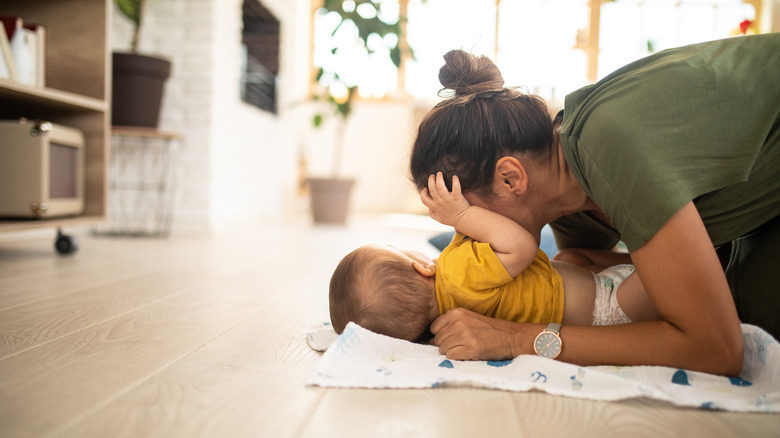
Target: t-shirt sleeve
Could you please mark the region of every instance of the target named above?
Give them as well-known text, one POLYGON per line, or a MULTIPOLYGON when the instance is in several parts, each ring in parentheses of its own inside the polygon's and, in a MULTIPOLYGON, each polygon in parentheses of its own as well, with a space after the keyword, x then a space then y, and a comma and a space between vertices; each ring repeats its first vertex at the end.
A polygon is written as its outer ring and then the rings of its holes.
POLYGON ((453 245, 441 255, 436 270, 442 269, 441 273, 448 282, 459 289, 478 291, 492 289, 513 280, 510 275, 488 243, 478 242, 468 238, 463 239, 462 235, 456 234, 453 242, 457 241, 457 245, 453 245))

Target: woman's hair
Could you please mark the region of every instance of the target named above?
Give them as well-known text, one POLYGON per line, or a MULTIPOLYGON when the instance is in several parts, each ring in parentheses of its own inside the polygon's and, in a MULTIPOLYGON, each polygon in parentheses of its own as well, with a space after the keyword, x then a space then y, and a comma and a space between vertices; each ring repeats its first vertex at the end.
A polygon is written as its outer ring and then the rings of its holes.
POLYGON ((497 161, 503 156, 528 157, 539 159, 549 159, 553 151, 554 129, 560 122, 559 118, 552 119, 546 104, 540 97, 524 93, 514 88, 505 88, 502 76, 496 65, 487 57, 473 55, 460 50, 453 50, 444 55, 445 65, 440 69, 439 80, 443 88, 438 95, 447 98, 435 106, 421 122, 411 153, 410 164, 411 179, 418 189, 427 188, 428 176, 439 171, 443 172, 449 188, 452 175, 458 175, 463 192, 475 192, 481 195, 488 195, 492 192, 494 172, 497 161))
POLYGON ((344 257, 335 270, 330 283, 329 300, 331 324, 337 333, 342 333, 348 322, 352 321, 364 328, 381 334, 411 341, 416 341, 427 332, 430 323, 429 316, 433 300, 428 284, 414 269, 411 264, 403 263, 379 253, 361 247, 344 257))

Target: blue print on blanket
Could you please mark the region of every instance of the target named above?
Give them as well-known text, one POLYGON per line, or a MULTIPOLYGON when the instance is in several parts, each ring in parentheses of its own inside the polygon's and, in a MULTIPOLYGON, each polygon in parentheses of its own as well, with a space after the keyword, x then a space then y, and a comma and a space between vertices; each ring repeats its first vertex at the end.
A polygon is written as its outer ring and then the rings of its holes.
POLYGON ((577 379, 577 376, 573 375, 570 378, 572 382, 571 383, 571 388, 574 390, 581 390, 583 385, 581 381, 577 379))
POLYGON ((354 346, 360 343, 360 337, 355 336, 356 332, 355 326, 350 322, 340 336, 335 340, 333 347, 337 353, 347 353, 350 347, 354 346))
POLYGON ((519 391, 539 390, 562 395, 598 400, 619 400, 637 397, 646 397, 669 401, 676 405, 701 408, 742 412, 780 412, 780 345, 764 331, 756 327, 743 325, 745 360, 741 377, 731 378, 674 368, 654 367, 579 367, 561 362, 548 361, 532 356, 522 356, 510 361, 463 361, 451 360, 439 354, 435 347, 414 344, 375 334, 350 323, 344 332, 324 354, 310 383, 324 386, 382 388, 411 388, 459 386, 471 386, 519 391))
POLYGON ((535 372, 531 374, 531 376, 533 383, 538 383, 538 382, 542 383, 546 383, 547 381, 547 376, 539 371, 535 371, 535 372))
POLYGON ((582 379, 584 378, 585 374, 585 370, 579 367, 575 375, 570 376, 571 384, 571 388, 578 391, 582 389, 583 385, 582 379))
POLYGON ((672 377, 672 378, 671 382, 675 384, 681 385, 685 385, 690 386, 688 375, 686 371, 680 369, 676 371, 672 377))
POLYGON ((745 344, 751 343, 755 345, 758 360, 762 365, 766 365, 766 358, 770 344, 778 342, 773 337, 763 330, 757 330, 750 333, 745 333, 743 337, 745 344))
POLYGON ((729 377, 729 379, 732 385, 737 386, 752 386, 752 382, 746 380, 740 377, 729 377))

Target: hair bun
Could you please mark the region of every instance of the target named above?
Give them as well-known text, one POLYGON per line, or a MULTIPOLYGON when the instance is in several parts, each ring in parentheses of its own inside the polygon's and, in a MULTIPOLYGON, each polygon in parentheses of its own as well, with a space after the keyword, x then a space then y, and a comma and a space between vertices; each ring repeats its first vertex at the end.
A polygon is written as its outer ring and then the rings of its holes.
POLYGON ((439 70, 439 80, 443 88, 453 90, 455 94, 460 96, 491 91, 501 91, 504 87, 504 80, 499 70, 492 60, 484 56, 477 56, 461 50, 451 50, 444 55, 445 65, 439 70))

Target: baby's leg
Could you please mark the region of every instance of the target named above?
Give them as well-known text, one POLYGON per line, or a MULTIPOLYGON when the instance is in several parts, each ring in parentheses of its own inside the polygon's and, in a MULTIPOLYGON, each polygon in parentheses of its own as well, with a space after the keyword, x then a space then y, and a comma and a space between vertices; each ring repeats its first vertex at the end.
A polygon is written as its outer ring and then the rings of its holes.
POLYGON ((623 324, 633 322, 621 308, 617 299, 617 292, 620 285, 633 271, 633 266, 627 265, 619 265, 602 271, 597 274, 592 274, 595 281, 596 289, 592 325, 597 326, 623 324))
POLYGON ((594 276, 597 288, 593 316, 593 325, 612 325, 647 320, 658 319, 659 317, 642 284, 632 265, 617 265, 606 269, 594 276))
POLYGON ((616 291, 617 297, 617 301, 625 314, 634 322, 650 320, 659 320, 660 316, 646 292, 636 272, 633 272, 620 284, 616 291))

